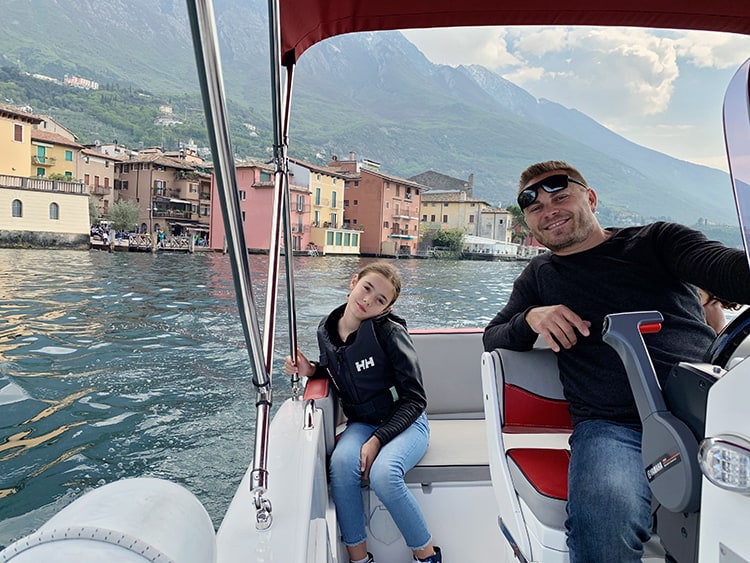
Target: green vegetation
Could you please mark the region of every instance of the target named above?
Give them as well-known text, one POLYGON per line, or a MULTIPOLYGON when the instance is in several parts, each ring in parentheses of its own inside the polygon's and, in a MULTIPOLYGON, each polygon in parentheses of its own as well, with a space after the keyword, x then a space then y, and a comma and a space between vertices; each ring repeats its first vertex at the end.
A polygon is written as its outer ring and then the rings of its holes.
MULTIPOLYGON (((48 114, 73 132, 81 144, 92 144, 96 141, 109 142, 114 141, 134 149, 156 146, 169 150, 177 150, 180 144, 192 141, 200 147, 208 146, 207 130, 201 99, 196 95, 182 95, 160 96, 147 91, 114 84, 103 84, 99 90, 86 90, 34 78, 12 66, 0 67, 0 103, 29 105, 35 114, 48 114), (163 115, 159 107, 164 105, 172 107, 171 119, 180 122, 167 125, 156 125, 156 119, 163 115)), ((256 157, 266 154, 266 147, 273 144, 263 122, 249 110, 230 104, 234 122, 230 124, 235 152, 241 157, 256 157)))
POLYGON ((110 223, 114 229, 122 231, 133 231, 137 230, 137 226, 139 214, 139 208, 134 204, 128 201, 115 202, 110 208, 108 215, 110 223))

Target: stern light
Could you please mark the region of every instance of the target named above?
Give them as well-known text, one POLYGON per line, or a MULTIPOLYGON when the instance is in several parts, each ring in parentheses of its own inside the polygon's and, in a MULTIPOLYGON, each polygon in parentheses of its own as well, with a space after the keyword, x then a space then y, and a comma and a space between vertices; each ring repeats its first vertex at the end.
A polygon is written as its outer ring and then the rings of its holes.
POLYGON ((743 438, 732 435, 721 435, 716 437, 706 438, 701 442, 698 454, 698 459, 702 473, 708 480, 718 487, 743 494, 750 494, 750 442, 743 438))

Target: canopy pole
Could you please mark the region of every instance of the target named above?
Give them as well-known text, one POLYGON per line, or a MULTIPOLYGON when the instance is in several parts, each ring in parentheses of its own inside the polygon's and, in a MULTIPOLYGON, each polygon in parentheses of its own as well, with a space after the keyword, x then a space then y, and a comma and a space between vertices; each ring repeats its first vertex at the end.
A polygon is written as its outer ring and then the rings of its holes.
POLYGON ((263 495, 267 489, 268 437, 272 399, 270 374, 267 370, 260 334, 260 326, 252 290, 249 261, 242 226, 241 214, 235 167, 229 132, 214 13, 212 0, 186 0, 210 144, 214 160, 214 170, 223 217, 235 288, 244 335, 253 370, 253 383, 256 388, 256 429, 254 461, 252 476, 254 501, 256 508, 256 529, 268 529, 272 521, 270 502, 263 495))
MULTIPOLYGON (((291 203, 291 196, 289 182, 288 157, 288 138, 291 108, 292 91, 294 72, 294 67, 287 67, 287 82, 285 103, 283 135, 284 141, 283 166, 285 182, 285 215, 285 228, 284 232, 285 240, 285 259, 288 305, 288 321, 290 354, 296 365, 297 333, 296 304, 294 282, 294 260, 292 236, 291 203)), ((292 378, 292 396, 293 400, 299 399, 299 374, 295 372, 292 378)))

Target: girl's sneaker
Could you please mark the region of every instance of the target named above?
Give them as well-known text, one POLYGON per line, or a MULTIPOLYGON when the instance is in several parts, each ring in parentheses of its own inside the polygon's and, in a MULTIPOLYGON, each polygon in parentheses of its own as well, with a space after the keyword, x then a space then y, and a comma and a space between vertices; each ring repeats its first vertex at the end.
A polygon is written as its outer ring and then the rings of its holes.
POLYGON ((419 559, 414 556, 414 563, 442 563, 442 557, 440 548, 434 545, 435 554, 425 559, 419 559))
MULTIPOLYGON (((373 555, 369 552, 367 554, 367 559, 365 563, 375 563, 373 555)), ((350 559, 350 563, 352 563, 351 561, 350 559)))

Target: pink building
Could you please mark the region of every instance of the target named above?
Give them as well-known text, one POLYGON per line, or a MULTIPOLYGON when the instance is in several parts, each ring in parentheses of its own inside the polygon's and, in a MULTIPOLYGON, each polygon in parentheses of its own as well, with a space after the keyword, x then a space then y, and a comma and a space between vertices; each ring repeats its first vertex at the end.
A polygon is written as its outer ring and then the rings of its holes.
MULTIPOLYGON (((249 252, 269 252, 274 188, 273 175, 274 170, 271 165, 254 161, 237 164, 236 172, 245 241, 249 252)), ((290 193, 292 224, 292 243, 294 252, 304 251, 310 241, 310 194, 309 189, 295 185, 293 175, 290 179, 290 193)), ((226 244, 226 235, 215 176, 211 176, 211 197, 214 204, 211 216, 209 246, 215 250, 222 250, 226 244)))

